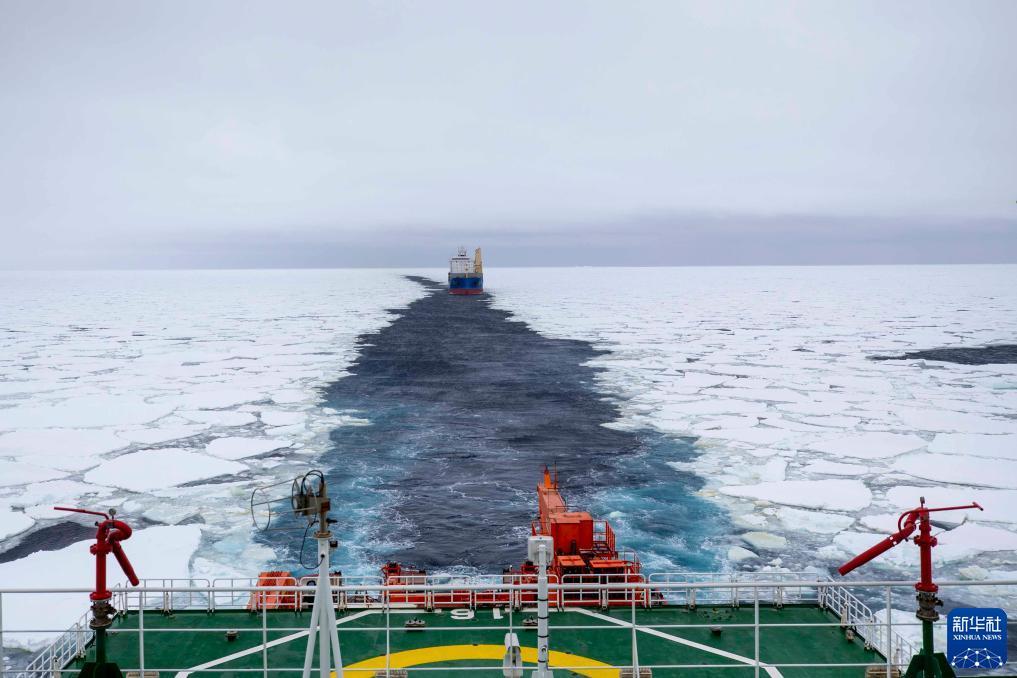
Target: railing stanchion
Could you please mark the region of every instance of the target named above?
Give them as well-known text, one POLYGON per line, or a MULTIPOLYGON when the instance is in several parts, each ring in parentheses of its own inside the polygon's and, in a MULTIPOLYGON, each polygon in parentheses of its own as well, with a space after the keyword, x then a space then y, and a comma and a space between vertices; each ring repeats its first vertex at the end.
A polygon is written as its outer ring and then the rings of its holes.
POLYGON ((886 641, 885 646, 886 656, 886 677, 890 678, 893 664, 892 633, 892 603, 891 586, 886 586, 886 641))
POLYGON ((513 617, 514 611, 514 601, 516 589, 514 587, 515 577, 509 580, 514 583, 510 583, 509 596, 508 615, 509 613, 509 632, 514 634, 514 621, 513 617))
POLYGON ((386 643, 385 658, 385 672, 386 678, 390 678, 390 672, 391 650, 390 639, 391 623, 390 610, 391 596, 386 594, 383 598, 385 606, 386 643))
POLYGON ((258 597, 258 606, 261 610, 262 622, 262 652, 263 674, 263 678, 268 678, 267 634, 267 617, 266 592, 262 591, 256 594, 258 597))
POLYGON ((638 659, 637 638, 636 616, 635 609, 635 589, 633 588, 631 592, 631 642, 632 664, 632 674, 633 678, 640 678, 640 672, 638 659))
POLYGON ((5 663, 3 658, 4 654, 3 649, 3 594, 0 592, 0 678, 5 678, 5 663))
POLYGON ((145 656, 144 651, 145 647, 144 626, 144 597, 142 594, 139 598, 139 617, 138 624, 139 638, 138 642, 139 646, 139 650, 140 678, 146 678, 145 669, 145 656))
POLYGON ((758 583, 754 586, 754 674, 755 678, 759 678, 760 662, 760 630, 759 607, 759 586, 758 583))

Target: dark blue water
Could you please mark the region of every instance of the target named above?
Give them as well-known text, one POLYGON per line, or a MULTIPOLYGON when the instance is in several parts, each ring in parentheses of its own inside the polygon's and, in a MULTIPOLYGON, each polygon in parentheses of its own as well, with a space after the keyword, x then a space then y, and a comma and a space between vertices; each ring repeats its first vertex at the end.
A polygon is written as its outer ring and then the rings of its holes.
POLYGON ((1017 344, 999 344, 979 347, 948 347, 918 350, 904 353, 900 355, 872 356, 869 358, 877 361, 894 360, 922 359, 933 361, 948 362, 967 365, 1012 364, 1017 363, 1017 344))
POLYGON ((371 421, 369 426, 343 426, 331 432, 332 447, 320 461, 328 476, 341 547, 338 563, 348 571, 372 572, 377 564, 390 558, 432 570, 464 568, 490 572, 524 560, 526 535, 536 510, 535 488, 545 464, 556 465, 570 505, 611 518, 622 544, 638 549, 655 568, 715 569, 717 565, 710 544, 728 525, 723 511, 694 495, 702 483, 694 476, 677 472, 664 462, 687 460, 697 452, 691 443, 650 432, 625 432, 603 427, 620 416, 615 403, 594 387, 597 369, 584 364, 601 353, 586 342, 545 338, 490 305, 490 296, 450 296, 444 287, 429 280, 413 278, 430 293, 400 312, 400 317, 388 327, 360 338, 360 354, 347 376, 327 388, 327 406, 371 421))

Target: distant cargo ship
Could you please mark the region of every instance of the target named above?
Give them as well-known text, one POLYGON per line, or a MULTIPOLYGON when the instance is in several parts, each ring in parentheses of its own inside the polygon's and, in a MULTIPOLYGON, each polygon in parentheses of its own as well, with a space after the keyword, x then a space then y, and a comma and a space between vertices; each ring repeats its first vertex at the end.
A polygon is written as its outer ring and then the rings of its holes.
POLYGON ((483 293, 483 270, 481 252, 480 248, 476 249, 472 261, 467 255, 466 247, 460 247, 457 255, 450 259, 450 268, 448 276, 449 293, 463 295, 474 295, 483 293))

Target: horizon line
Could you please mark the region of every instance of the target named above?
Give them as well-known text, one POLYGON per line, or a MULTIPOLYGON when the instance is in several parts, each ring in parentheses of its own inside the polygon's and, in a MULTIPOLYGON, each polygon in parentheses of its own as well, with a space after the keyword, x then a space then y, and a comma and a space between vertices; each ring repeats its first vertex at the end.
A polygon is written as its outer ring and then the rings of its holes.
MULTIPOLYGON (((655 265, 589 264, 548 265, 544 264, 491 266, 485 263, 485 270, 512 269, 563 269, 586 268, 624 269, 720 268, 854 268, 877 267, 935 267, 954 266, 958 267, 1017 266, 1017 260, 990 262, 905 262, 805 263, 685 264, 655 265)), ((215 266, 189 267, 62 268, 0 268, 0 273, 99 273, 217 271, 229 272, 252 271, 311 271, 368 270, 406 271, 424 269, 446 270, 445 266, 366 266, 325 267, 315 266, 292 266, 222 267, 215 266)))

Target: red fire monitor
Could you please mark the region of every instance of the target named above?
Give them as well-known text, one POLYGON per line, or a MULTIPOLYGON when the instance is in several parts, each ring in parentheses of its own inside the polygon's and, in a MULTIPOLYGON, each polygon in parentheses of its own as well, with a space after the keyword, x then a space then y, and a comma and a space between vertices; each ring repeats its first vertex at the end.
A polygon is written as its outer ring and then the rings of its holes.
POLYGON ((845 575, 901 543, 908 540, 917 528, 918 534, 913 540, 920 550, 920 580, 915 584, 918 606, 916 617, 922 621, 923 640, 921 653, 912 658, 905 676, 909 677, 920 676, 927 678, 954 676, 955 674, 943 654, 934 652, 933 623, 940 618, 936 608, 944 603, 936 595, 939 587, 933 582, 932 551, 939 541, 932 533, 930 513, 947 511, 971 509, 984 510, 975 501, 967 505, 933 508, 925 507, 925 497, 920 497, 920 506, 905 512, 898 517, 897 531, 837 569, 841 575, 845 575))
POLYGON ((936 508, 925 507, 925 498, 921 497, 919 507, 903 513, 898 518, 898 530, 883 540, 838 568, 838 572, 843 575, 872 560, 893 547, 907 540, 917 527, 919 535, 912 540, 920 548, 920 581, 915 585, 916 591, 934 593, 939 590, 932 580, 932 562, 931 549, 939 543, 931 533, 931 522, 929 514, 933 512, 973 509, 983 510, 981 506, 974 502, 964 505, 936 508))
POLYGON ((105 519, 96 523, 97 528, 96 541, 90 548, 90 552, 96 556, 95 581, 95 589, 90 595, 90 599, 94 601, 108 600, 113 596, 107 586, 107 580, 106 555, 112 553, 131 584, 135 586, 139 585, 139 580, 120 543, 132 536, 132 530, 125 522, 112 518, 109 514, 77 508, 54 507, 55 510, 73 512, 91 515, 99 516, 105 519))

